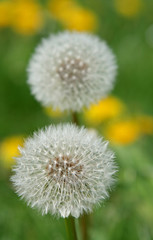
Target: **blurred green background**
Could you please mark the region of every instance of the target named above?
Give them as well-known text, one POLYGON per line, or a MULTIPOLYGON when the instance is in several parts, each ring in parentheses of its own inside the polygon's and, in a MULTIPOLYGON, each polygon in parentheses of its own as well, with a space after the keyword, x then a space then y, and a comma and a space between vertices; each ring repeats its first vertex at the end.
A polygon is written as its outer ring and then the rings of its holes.
MULTIPOLYGON (((35 240, 48 239, 61 240, 65 239, 64 220, 56 219, 49 215, 43 216, 35 210, 28 207, 16 195, 9 179, 13 162, 12 157, 16 152, 16 144, 37 129, 51 123, 63 122, 72 120, 68 114, 61 115, 46 111, 33 97, 26 82, 27 78, 26 69, 30 58, 36 46, 43 37, 47 37, 50 33, 54 33, 65 29, 91 32, 106 40, 116 55, 119 67, 115 87, 111 94, 126 108, 119 116, 113 116, 113 120, 110 118, 105 121, 90 123, 84 117, 84 112, 79 114, 80 124, 86 125, 91 128, 96 128, 99 133, 105 135, 106 129, 117 121, 119 125, 116 131, 118 140, 110 142, 116 154, 116 159, 119 169, 116 185, 111 193, 109 198, 102 206, 94 211, 91 218, 90 240, 153 240, 153 131, 153 0, 51 0, 40 1, 28 0, 5 0, 0 2, 0 128, 0 217, 0 240, 35 240), (120 138, 120 122, 122 123, 123 132, 120 138)), ((99 107, 99 115, 101 110, 99 107)))

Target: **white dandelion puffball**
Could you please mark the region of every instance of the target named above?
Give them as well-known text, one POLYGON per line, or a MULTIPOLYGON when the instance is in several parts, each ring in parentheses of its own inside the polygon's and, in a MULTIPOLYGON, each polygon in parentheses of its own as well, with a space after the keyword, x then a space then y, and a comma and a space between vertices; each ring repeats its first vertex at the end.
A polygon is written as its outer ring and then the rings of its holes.
POLYGON ((103 142, 101 138, 89 133, 87 129, 81 128, 71 124, 64 124, 66 125, 51 126, 34 134, 32 138, 27 139, 23 148, 20 148, 21 155, 17 159, 17 163, 14 169, 15 173, 11 178, 18 194, 20 196, 26 200, 28 204, 41 210, 42 214, 51 213, 65 218, 71 215, 77 218, 84 212, 90 212, 95 204, 99 203, 107 197, 108 197, 108 192, 114 181, 113 177, 116 171, 116 167, 114 163, 114 155, 112 151, 108 150, 107 146, 107 142, 103 142))
POLYGON ((51 106, 55 109, 65 110, 80 111, 82 107, 87 106, 87 108, 90 104, 98 101, 109 93, 113 86, 117 68, 114 55, 111 50, 104 41, 102 41, 97 37, 86 33, 68 32, 64 32, 56 35, 51 35, 48 39, 44 39, 41 44, 37 48, 29 64, 28 71, 29 76, 28 81, 31 87, 32 93, 36 98, 39 101, 45 106, 51 106))

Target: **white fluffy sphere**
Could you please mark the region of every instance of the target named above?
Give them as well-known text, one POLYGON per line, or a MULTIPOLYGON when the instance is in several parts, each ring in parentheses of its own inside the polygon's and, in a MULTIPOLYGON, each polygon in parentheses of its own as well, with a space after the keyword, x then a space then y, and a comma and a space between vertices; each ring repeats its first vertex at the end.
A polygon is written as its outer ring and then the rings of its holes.
POLYGON ((19 196, 23 197, 32 207, 35 207, 41 210, 43 214, 51 213, 65 218, 71 215, 78 218, 83 212, 90 212, 95 204, 99 203, 108 196, 108 192, 113 182, 113 176, 116 171, 116 167, 114 163, 114 155, 112 151, 108 150, 107 146, 107 142, 103 142, 102 139, 88 132, 88 130, 67 123, 66 125, 50 126, 44 130, 41 130, 31 138, 27 139, 23 148, 20 148, 21 156, 17 158, 17 163, 14 169, 15 173, 12 179, 14 185, 19 196))
POLYGON ((32 92, 36 99, 41 102, 45 106, 53 106, 54 109, 58 108, 62 111, 67 110, 80 111, 83 106, 88 106, 92 103, 96 102, 107 95, 111 89, 112 89, 116 73, 116 63, 114 55, 105 42, 100 40, 98 37, 85 33, 69 32, 65 32, 55 35, 51 35, 48 39, 44 39, 41 44, 37 48, 30 62, 28 69, 29 76, 28 81, 31 87, 32 92))

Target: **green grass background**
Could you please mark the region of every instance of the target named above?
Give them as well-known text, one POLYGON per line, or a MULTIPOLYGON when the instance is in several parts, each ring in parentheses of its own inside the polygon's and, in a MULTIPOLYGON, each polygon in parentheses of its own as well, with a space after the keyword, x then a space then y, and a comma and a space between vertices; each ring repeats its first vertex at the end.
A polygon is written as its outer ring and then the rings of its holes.
MULTIPOLYGON (((149 240, 153 239, 153 149, 153 138, 148 136, 142 138, 134 144, 127 146, 112 146, 116 153, 116 160, 119 167, 118 180, 116 185, 111 194, 109 199, 99 208, 96 209, 92 215, 90 234, 91 240, 149 240)), ((105 39, 112 48, 117 57, 119 67, 117 79, 113 94, 117 96, 127 104, 129 111, 131 115, 142 114, 153 115, 153 32, 148 30, 153 23, 153 0, 145 0, 143 10, 140 15, 132 19, 125 18, 117 13, 114 8, 112 0, 79 0, 80 4, 91 9, 97 14, 99 21, 99 27, 96 34, 105 39), (148 41, 148 31, 150 37, 148 41)), ((26 82, 27 77, 26 70, 29 59, 41 38, 47 36, 51 32, 56 32, 63 29, 58 23, 51 21, 40 33, 32 36, 23 36, 15 33, 10 29, 0 29, 0 136, 1 140, 8 136, 19 134, 28 135, 39 128, 56 121, 46 116, 41 105, 34 98, 30 93, 30 89, 26 82)), ((56 219, 49 215, 43 216, 35 210, 27 207, 24 201, 20 201, 13 189, 9 179, 11 173, 1 166, 0 173, 0 240, 37 240, 46 239, 61 240, 65 239, 65 234, 64 221, 61 219, 56 219)), ((67 121, 70 117, 61 119, 61 121, 67 121)), ((44 5, 44 0, 40 2, 44 5)))

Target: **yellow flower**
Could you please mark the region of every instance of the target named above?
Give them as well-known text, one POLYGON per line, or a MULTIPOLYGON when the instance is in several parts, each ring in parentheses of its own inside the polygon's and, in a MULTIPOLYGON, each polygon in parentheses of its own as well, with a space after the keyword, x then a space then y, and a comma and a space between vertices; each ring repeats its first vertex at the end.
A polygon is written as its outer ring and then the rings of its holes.
POLYGON ((122 112, 124 108, 123 104, 118 98, 111 96, 107 98, 102 100, 97 104, 94 104, 90 106, 90 108, 85 110, 84 113, 84 117, 86 121, 89 125, 94 125, 94 126, 98 125, 102 122, 109 119, 119 116, 121 112, 122 112))
POLYGON ((140 131, 139 124, 134 120, 125 120, 127 121, 122 121, 114 123, 113 123, 107 127, 106 134, 107 139, 111 141, 112 143, 121 144, 128 144, 132 143, 138 139, 140 135, 140 131))
POLYGON ((75 2, 71 0, 52 0, 54 1, 51 1, 49 8, 50 7, 51 12, 55 18, 56 18, 60 21, 61 21, 64 27, 70 30, 85 31, 91 31, 95 30, 98 24, 98 22, 95 14, 91 11, 81 7, 75 2))
POLYGON ((95 15, 90 11, 79 7, 75 7, 70 11, 65 11, 65 18, 62 19, 64 27, 70 30, 85 31, 94 31, 96 28, 97 24, 95 15))
POLYGON ((59 18, 60 19, 65 17, 65 10, 67 10, 68 8, 69 11, 75 7, 76 6, 75 2, 74 2, 71 0, 51 0, 49 3, 49 8, 51 12, 51 14, 57 18, 59 18))
POLYGON ((12 27, 16 32, 27 35, 28 34, 32 34, 39 30, 42 24, 42 20, 41 9, 38 3, 37 3, 33 0, 15 0, 14 3, 12 11, 12 27))
POLYGON ((12 3, 8 1, 1 1, 0 4, 0 27, 5 27, 9 26, 11 21, 10 16, 12 7, 12 3))
POLYGON ((12 137, 8 137, 1 142, 0 145, 0 157, 3 162, 4 166, 9 168, 10 167, 11 167, 13 163, 14 165, 14 161, 13 157, 17 157, 19 154, 18 145, 22 146, 23 142, 23 137, 21 136, 10 136, 12 137))
POLYGON ((139 116, 137 119, 137 121, 139 125, 141 133, 146 134, 153 134, 153 117, 151 116, 147 116, 143 115, 145 116, 139 116))
POLYGON ((142 0, 115 0, 115 7, 117 11, 117 12, 126 17, 133 17, 139 14, 142 8, 142 0))
POLYGON ((43 109, 45 110, 44 111, 49 117, 53 118, 57 118, 62 116, 63 114, 59 109, 53 110, 53 108, 51 107, 47 107, 43 109))

